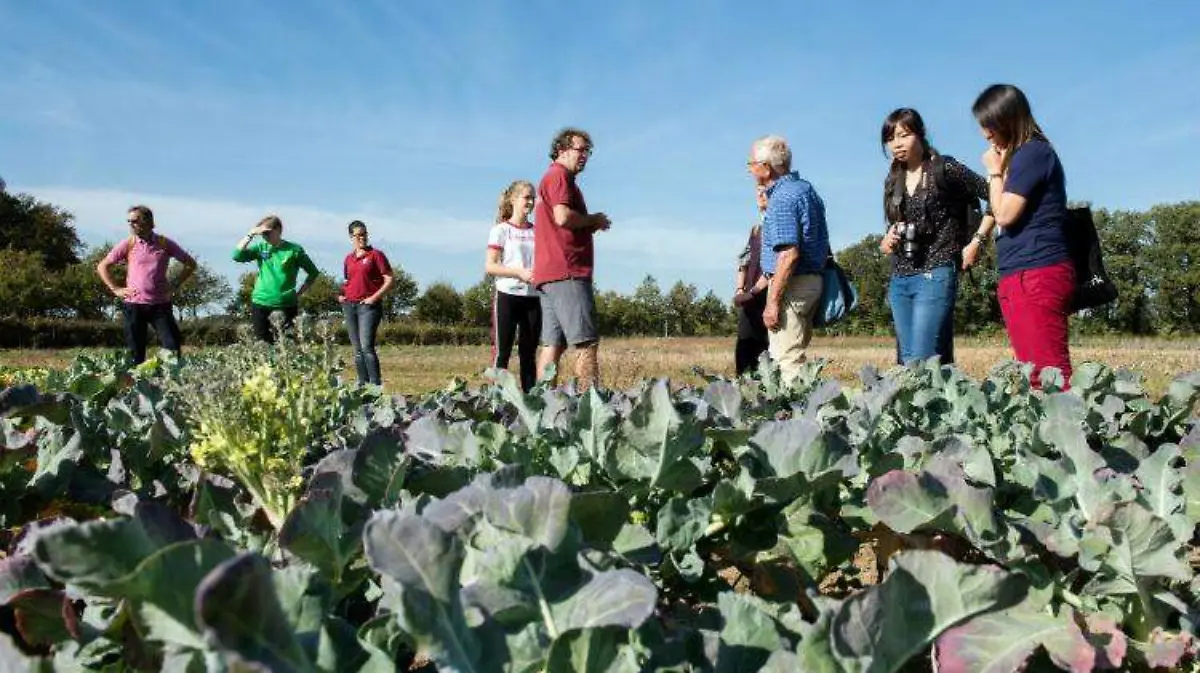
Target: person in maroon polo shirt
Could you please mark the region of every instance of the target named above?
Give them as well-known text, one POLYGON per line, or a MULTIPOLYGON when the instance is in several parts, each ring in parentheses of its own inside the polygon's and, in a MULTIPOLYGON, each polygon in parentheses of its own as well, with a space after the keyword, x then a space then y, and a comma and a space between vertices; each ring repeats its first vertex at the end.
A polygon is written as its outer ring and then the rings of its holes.
POLYGON ((369 244, 367 228, 363 222, 356 220, 347 225, 353 250, 344 259, 344 283, 342 293, 338 298, 343 308, 349 339, 354 349, 354 359, 359 383, 381 385, 381 371, 375 344, 377 330, 382 319, 383 309, 382 299, 394 282, 393 269, 384 253, 369 244))
POLYGON ((593 280, 594 245, 593 233, 609 229, 611 222, 604 213, 589 214, 583 195, 576 183, 576 176, 583 171, 592 152, 592 140, 586 132, 575 128, 565 128, 556 135, 551 144, 550 155, 552 162, 540 182, 537 193, 534 224, 534 285, 538 288, 542 309, 542 346, 538 366, 543 378, 550 364, 557 366, 568 345, 576 349, 575 375, 586 386, 599 384, 598 338, 593 280))

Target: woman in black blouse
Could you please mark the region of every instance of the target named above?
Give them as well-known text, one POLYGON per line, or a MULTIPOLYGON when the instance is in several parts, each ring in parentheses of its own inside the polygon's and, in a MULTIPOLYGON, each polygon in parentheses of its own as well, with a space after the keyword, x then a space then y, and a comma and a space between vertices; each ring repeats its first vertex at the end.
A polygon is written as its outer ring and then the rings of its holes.
POLYGON ((953 363, 953 318, 959 270, 968 268, 977 261, 980 249, 989 236, 993 223, 991 217, 984 217, 972 233, 970 212, 978 212, 979 199, 988 199, 987 183, 983 178, 949 156, 941 156, 929 145, 922 117, 912 108, 899 108, 889 115, 882 126, 881 143, 893 159, 884 186, 884 211, 889 226, 879 248, 892 257, 893 271, 888 293, 898 342, 898 360, 902 365, 939 355, 941 364, 953 363))

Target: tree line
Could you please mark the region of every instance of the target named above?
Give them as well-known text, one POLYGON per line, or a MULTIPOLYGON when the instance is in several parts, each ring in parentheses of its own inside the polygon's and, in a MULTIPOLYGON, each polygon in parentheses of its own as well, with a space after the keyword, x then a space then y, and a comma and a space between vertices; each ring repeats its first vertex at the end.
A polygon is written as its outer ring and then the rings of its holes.
MULTIPOLYGON (((1148 335, 1200 334, 1200 200, 1154 206, 1144 211, 1094 209, 1093 213, 1107 272, 1119 290, 1119 298, 1111 304, 1075 316, 1072 328, 1080 331, 1148 335)), ((886 301, 891 262, 879 252, 881 235, 871 235, 837 253, 836 258, 852 277, 860 293, 860 305, 838 329, 851 333, 891 334, 891 313, 886 301)), ((996 293, 997 279, 994 243, 989 243, 979 264, 961 277, 955 316, 956 331, 965 335, 1002 329, 1003 324, 996 293)))
MULTIPOLYGON (((1200 200, 1155 206, 1145 211, 1095 210, 1095 222, 1102 241, 1108 273, 1120 289, 1120 298, 1112 304, 1076 317, 1075 326, 1083 330, 1144 335, 1200 334, 1200 200)), ((27 195, 0 194, 0 316, 11 318, 101 319, 114 317, 119 304, 95 274, 95 266, 111 245, 86 249, 76 233, 70 212, 27 195)), ((609 290, 596 292, 601 334, 666 336, 727 335, 736 330, 736 313, 727 298, 710 291, 701 295, 695 285, 678 281, 665 290, 648 274, 630 295, 609 290)), ((447 282, 434 282, 422 290, 414 278, 397 265, 395 287, 386 300, 385 313, 392 319, 409 319, 443 326, 488 327, 492 310, 492 282, 486 277, 461 293, 447 282)), ((834 328, 840 333, 890 335, 893 321, 886 300, 891 261, 879 252, 880 235, 874 234, 836 253, 837 260, 852 278, 861 296, 858 309, 834 328)), ((248 314, 254 272, 241 275, 235 288, 200 259, 197 272, 176 297, 175 304, 183 320, 214 312, 240 317, 248 314)), ((1002 321, 996 295, 995 245, 989 245, 980 264, 961 276, 955 320, 958 333, 971 334, 1001 329, 1002 321)), ((314 315, 338 315, 338 280, 323 272, 301 300, 301 310, 314 315)))

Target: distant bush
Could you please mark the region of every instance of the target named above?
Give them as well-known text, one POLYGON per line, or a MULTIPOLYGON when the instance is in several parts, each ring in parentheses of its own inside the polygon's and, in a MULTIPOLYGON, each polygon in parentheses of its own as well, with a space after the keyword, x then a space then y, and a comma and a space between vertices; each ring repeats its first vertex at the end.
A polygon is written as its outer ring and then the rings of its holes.
MULTIPOLYGON (((123 323, 119 320, 92 320, 35 318, 21 319, 0 317, 0 348, 77 348, 81 347, 120 348, 124 346, 123 323)), ((486 328, 451 325, 438 325, 405 319, 397 321, 387 321, 381 326, 378 336, 378 344, 385 345, 465 345, 488 343, 489 333, 486 328)), ((228 345, 238 340, 240 330, 249 329, 249 321, 222 315, 181 321, 180 325, 186 347, 198 347, 228 345)), ((339 343, 349 344, 342 321, 334 319, 333 323, 339 343)))

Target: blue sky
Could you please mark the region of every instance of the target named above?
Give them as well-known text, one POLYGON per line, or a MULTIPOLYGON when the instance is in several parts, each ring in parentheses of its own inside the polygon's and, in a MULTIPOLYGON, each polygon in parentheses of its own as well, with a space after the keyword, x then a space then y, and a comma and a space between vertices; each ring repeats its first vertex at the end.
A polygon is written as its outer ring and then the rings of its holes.
POLYGON ((824 195, 835 249, 881 229, 880 188, 887 163, 878 146, 879 125, 892 108, 911 105, 923 112, 937 147, 977 168, 984 145, 969 111, 974 97, 989 83, 1021 85, 1066 165, 1069 198, 1125 209, 1200 197, 1200 2, 865 3, 627 2, 486 2, 151 0, 0 0, 0 172, 9 186, 71 209, 87 244, 124 237, 124 208, 136 202, 155 208, 160 230, 230 277, 243 270, 227 259, 235 240, 267 212, 283 217, 286 236, 304 245, 326 271, 336 271, 346 250, 345 223, 357 217, 371 225, 374 242, 425 285, 443 279, 462 289, 480 280, 487 232, 500 190, 513 178, 538 179, 546 165, 549 140, 562 125, 589 129, 597 149, 580 181, 591 208, 609 213, 614 228, 597 236, 597 285, 628 292, 649 272, 665 288, 678 279, 729 294, 732 262, 754 217, 753 190, 744 165, 750 141, 766 133, 783 134, 794 146, 795 168, 824 195))

